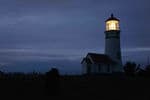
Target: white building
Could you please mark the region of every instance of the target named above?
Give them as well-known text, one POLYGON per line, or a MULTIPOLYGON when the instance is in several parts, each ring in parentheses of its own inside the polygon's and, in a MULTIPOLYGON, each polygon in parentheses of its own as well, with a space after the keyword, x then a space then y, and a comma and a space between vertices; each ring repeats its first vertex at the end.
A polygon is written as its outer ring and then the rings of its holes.
POLYGON ((114 67, 116 63, 108 56, 103 54, 89 53, 88 53, 86 57, 83 59, 81 63, 82 63, 83 67, 83 74, 92 74, 107 73, 112 73, 113 69, 113 67, 114 67))
POLYGON ((84 57, 81 63, 82 64, 83 74, 91 74, 108 73, 117 72, 121 72, 123 71, 121 55, 120 40, 120 32, 119 21, 120 23, 119 19, 115 18, 112 13, 111 18, 109 18, 105 21, 106 25, 105 36, 105 54, 92 53, 88 53, 86 57, 84 57))

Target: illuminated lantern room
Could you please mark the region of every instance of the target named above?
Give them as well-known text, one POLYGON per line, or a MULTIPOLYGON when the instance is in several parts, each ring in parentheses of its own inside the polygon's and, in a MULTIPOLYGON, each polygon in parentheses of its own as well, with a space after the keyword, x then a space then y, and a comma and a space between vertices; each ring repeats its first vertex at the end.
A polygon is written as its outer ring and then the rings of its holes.
POLYGON ((113 30, 119 31, 120 30, 119 27, 119 19, 115 18, 112 13, 110 18, 109 18, 105 21, 106 23, 106 31, 115 31, 113 30))

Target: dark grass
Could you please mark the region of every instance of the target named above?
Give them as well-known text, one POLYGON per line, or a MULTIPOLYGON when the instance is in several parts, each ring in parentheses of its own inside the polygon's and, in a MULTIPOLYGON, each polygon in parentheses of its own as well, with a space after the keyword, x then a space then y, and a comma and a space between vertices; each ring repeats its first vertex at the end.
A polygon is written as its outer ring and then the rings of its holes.
POLYGON ((7 77, 1 76, 0 81, 0 96, 4 98, 16 98, 37 99, 41 99, 43 100, 48 98, 57 99, 66 99, 75 100, 79 99, 96 100, 150 100, 150 77, 136 77, 116 76, 108 75, 88 76, 60 76, 60 87, 57 91, 56 95, 52 96, 46 91, 45 84, 45 79, 44 75, 36 76, 20 76, 19 75, 15 76, 7 77))

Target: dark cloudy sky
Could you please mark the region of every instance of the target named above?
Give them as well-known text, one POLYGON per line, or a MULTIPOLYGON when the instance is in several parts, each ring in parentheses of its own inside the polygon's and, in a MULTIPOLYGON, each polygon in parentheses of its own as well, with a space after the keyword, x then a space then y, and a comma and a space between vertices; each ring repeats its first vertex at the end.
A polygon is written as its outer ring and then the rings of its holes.
POLYGON ((122 57, 124 62, 128 60, 134 61, 138 63, 145 64, 147 63, 147 59, 150 54, 150 14, 150 0, 0 0, 0 69, 4 71, 22 71, 26 72, 31 71, 39 71, 43 72, 47 70, 52 67, 58 67, 62 73, 81 73, 81 67, 80 62, 83 57, 89 52, 104 53, 104 38, 105 24, 104 22, 110 15, 112 13, 121 20, 121 37, 122 57))

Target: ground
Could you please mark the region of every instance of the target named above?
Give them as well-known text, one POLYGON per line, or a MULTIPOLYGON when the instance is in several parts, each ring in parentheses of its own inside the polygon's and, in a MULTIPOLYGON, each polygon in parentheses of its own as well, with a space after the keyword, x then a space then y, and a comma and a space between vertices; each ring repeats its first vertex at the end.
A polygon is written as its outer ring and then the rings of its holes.
POLYGON ((42 99, 42 100, 51 98, 60 99, 66 99, 75 100, 79 99, 96 100, 134 100, 132 99, 141 100, 149 100, 150 98, 149 92, 150 88, 150 79, 149 77, 143 78, 145 77, 129 77, 109 76, 65 76, 61 76, 60 81, 60 88, 58 92, 57 90, 57 96, 49 96, 46 91, 45 86, 45 80, 44 78, 26 79, 21 79, 23 78, 17 79, 1 79, 0 82, 0 90, 1 98, 11 98, 38 99, 42 99))

